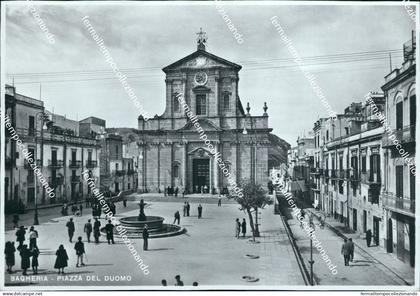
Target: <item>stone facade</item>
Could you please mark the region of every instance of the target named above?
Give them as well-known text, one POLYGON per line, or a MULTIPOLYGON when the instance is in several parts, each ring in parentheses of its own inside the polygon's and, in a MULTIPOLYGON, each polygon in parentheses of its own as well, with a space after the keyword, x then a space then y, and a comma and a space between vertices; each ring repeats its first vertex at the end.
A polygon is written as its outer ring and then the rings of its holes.
POLYGON ((140 151, 138 183, 140 192, 162 192, 168 186, 178 187, 181 193, 184 188, 188 193, 201 192, 201 187, 206 187, 208 193, 216 193, 229 189, 228 182, 209 151, 176 97, 182 96, 192 112, 198 117, 197 121, 203 129, 205 134, 238 182, 246 178, 266 186, 268 181, 268 152, 269 142, 268 135, 272 129, 268 128, 268 117, 266 105, 261 116, 251 116, 249 105, 245 114, 238 92, 239 72, 242 67, 207 52, 200 42, 197 51, 163 69, 166 75, 166 107, 164 113, 146 121, 141 115, 138 119, 138 142, 140 151))

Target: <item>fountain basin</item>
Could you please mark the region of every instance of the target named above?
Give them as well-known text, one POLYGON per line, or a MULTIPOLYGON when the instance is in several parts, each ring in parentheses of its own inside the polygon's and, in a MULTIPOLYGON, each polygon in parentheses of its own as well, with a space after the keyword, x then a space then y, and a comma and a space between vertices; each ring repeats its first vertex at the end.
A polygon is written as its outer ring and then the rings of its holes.
POLYGON ((143 229, 145 224, 147 224, 149 232, 154 232, 162 229, 164 218, 159 216, 147 216, 145 221, 139 221, 137 216, 130 216, 128 217, 124 217, 119 220, 121 225, 127 228, 134 228, 142 230, 143 229))

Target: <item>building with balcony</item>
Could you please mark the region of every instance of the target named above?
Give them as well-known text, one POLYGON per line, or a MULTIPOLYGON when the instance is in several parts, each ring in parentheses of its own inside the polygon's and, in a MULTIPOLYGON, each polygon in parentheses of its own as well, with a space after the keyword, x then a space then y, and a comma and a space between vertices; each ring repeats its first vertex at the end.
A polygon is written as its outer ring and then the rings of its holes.
POLYGON ((415 171, 415 153, 416 147, 415 138, 416 116, 416 69, 415 52, 416 46, 415 33, 413 32, 412 39, 403 45, 403 53, 404 61, 401 67, 393 70, 385 77, 385 83, 382 87, 386 101, 385 113, 389 130, 383 134, 382 144, 384 151, 384 189, 381 195, 382 203, 385 210, 384 221, 386 235, 384 236, 383 243, 388 253, 395 253, 398 258, 414 267, 415 247, 415 175, 411 172, 415 171))
MULTIPOLYGON (((50 198, 36 176, 28 161, 23 154, 16 146, 16 141, 10 138, 10 134, 6 131, 6 140, 5 151, 6 157, 11 160, 7 163, 5 178, 5 199, 13 201, 22 200, 24 205, 31 207, 35 205, 35 196, 37 204, 46 204, 67 201, 75 201, 80 200, 89 193, 90 188, 80 178, 82 171, 86 169, 85 163, 89 160, 98 162, 100 153, 100 147, 94 138, 80 137, 78 133, 77 121, 72 120, 45 110, 43 102, 17 93, 15 87, 6 85, 6 114, 10 118, 10 122, 31 157, 33 163, 36 163, 45 179, 54 191, 55 197, 50 198)), ((99 169, 91 166, 90 173, 99 183, 99 169)))

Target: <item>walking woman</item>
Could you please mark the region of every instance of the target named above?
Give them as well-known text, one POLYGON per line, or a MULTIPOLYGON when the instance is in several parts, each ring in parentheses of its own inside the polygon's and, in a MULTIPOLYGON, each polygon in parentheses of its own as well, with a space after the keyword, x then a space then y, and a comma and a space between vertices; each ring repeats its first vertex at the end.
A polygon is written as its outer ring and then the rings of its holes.
POLYGON ((30 266, 30 261, 31 253, 26 244, 23 244, 20 251, 21 261, 22 276, 23 275, 27 275, 27 270, 30 266))
POLYGON ((14 242, 8 241, 5 245, 5 256, 7 268, 8 273, 12 273, 12 268, 15 264, 15 254, 16 250, 14 244, 14 242))
POLYGON ((54 268, 58 269, 58 274, 60 274, 60 271, 63 275, 64 273, 64 268, 68 266, 68 264, 67 262, 69 258, 68 257, 66 250, 65 250, 63 245, 60 245, 59 248, 56 253, 57 258, 56 259, 55 263, 54 268))
POLYGON ((32 251, 32 267, 33 273, 35 276, 38 272, 38 265, 39 267, 38 261, 38 257, 40 253, 38 247, 34 247, 32 251))

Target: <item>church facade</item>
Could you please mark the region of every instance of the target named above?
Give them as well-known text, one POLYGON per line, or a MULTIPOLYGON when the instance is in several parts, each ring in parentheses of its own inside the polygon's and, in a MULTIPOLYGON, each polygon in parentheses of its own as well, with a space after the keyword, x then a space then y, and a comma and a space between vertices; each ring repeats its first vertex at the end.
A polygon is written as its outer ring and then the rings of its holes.
POLYGON ((140 192, 163 192, 164 188, 170 187, 179 188, 179 192, 196 193, 204 191, 215 194, 228 191, 233 193, 231 184, 218 164, 223 160, 223 165, 238 184, 245 178, 266 187, 268 180, 268 148, 270 144, 268 136, 272 129, 268 127, 267 104, 261 104, 261 116, 251 116, 249 103, 245 112, 238 93, 239 73, 241 66, 207 52, 205 48, 206 38, 203 32, 199 32, 196 51, 164 68, 166 88, 166 107, 163 114, 146 120, 140 115, 138 119, 138 142, 140 153, 138 168, 138 183, 140 192), (192 120, 186 113, 185 105, 194 115, 192 120), (197 124, 202 128, 202 133, 197 132, 197 124), (179 103, 182 96, 184 104, 179 103), (214 148, 210 151, 208 143, 214 148), (203 134, 207 139, 205 144, 203 134))

